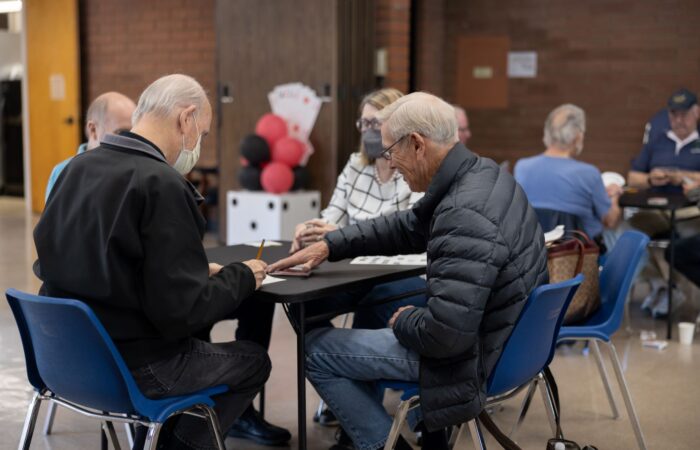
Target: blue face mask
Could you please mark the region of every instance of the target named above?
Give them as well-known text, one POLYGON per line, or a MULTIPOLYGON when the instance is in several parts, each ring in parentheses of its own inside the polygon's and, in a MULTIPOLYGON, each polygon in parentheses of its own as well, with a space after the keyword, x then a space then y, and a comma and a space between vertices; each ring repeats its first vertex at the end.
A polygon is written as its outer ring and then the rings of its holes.
POLYGON ((380 130, 371 128, 362 132, 362 141, 366 155, 371 159, 376 160, 382 155, 383 149, 380 130))

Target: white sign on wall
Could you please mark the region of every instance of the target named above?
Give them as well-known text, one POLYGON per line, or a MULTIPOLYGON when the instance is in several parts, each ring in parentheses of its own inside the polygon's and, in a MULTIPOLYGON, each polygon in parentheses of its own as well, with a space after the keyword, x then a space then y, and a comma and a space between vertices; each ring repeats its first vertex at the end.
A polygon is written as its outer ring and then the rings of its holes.
POLYGON ((537 75, 537 53, 530 51, 520 51, 516 52, 508 52, 508 78, 535 78, 537 75))

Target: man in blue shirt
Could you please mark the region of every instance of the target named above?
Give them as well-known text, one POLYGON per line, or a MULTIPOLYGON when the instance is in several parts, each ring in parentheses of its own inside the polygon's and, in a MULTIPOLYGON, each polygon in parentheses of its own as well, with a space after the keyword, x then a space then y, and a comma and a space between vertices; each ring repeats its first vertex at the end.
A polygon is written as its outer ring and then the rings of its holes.
POLYGON ((645 136, 645 143, 640 154, 632 162, 632 166, 628 176, 628 184, 635 187, 664 186, 681 191, 681 184, 700 182, 700 138, 697 127, 700 116, 700 108, 697 103, 697 96, 686 89, 680 89, 668 99, 668 120, 670 128, 664 132, 659 129, 663 124, 661 118, 655 117, 653 129, 651 124, 647 124, 647 132, 645 136))
POLYGON ((577 217, 584 231, 592 237, 600 236, 604 228, 614 228, 620 220, 621 215, 618 203, 621 187, 617 185, 605 187, 599 170, 594 166, 575 159, 582 152, 585 133, 585 112, 580 108, 571 104, 565 104, 554 109, 546 119, 543 140, 547 148, 544 152, 538 155, 518 160, 514 168, 514 177, 522 187, 534 208, 552 210, 566 213, 577 217))
MULTIPOLYGON (((122 94, 115 92, 107 92, 97 97, 89 107, 86 116, 85 134, 88 140, 79 146, 77 155, 98 146, 103 137, 107 134, 114 134, 131 128, 131 116, 136 106, 132 100, 122 94)), ((63 170, 74 157, 70 157, 56 165, 52 171, 47 184, 45 195, 45 200, 47 201, 56 181, 63 170)))

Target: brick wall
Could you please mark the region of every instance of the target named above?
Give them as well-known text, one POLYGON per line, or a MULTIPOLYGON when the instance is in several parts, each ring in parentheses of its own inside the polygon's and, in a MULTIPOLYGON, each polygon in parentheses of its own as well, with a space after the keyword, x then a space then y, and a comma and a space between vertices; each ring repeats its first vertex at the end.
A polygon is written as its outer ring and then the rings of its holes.
MULTIPOLYGON (((178 72, 190 75, 197 79, 208 92, 212 106, 216 108, 215 94, 216 80, 216 36, 214 20, 214 0, 188 1, 184 0, 81 0, 80 4, 83 99, 84 111, 95 96, 105 91, 114 90, 121 92, 137 101, 138 96, 145 87, 160 76, 178 72)), ((217 164, 216 145, 216 121, 211 126, 211 132, 203 144, 200 166, 213 166, 217 164)))
POLYGON ((404 92, 408 92, 410 73, 410 36, 411 0, 377 0, 375 17, 376 43, 377 48, 385 48, 387 52, 388 64, 388 71, 383 81, 383 86, 396 88, 404 92))
POLYGON ((631 158, 639 151, 644 124, 649 117, 663 107, 671 92, 682 85, 697 92, 700 88, 700 3, 696 0, 504 0, 497 2, 489 0, 419 0, 417 9, 421 14, 418 27, 417 88, 431 90, 452 100, 455 92, 455 38, 461 34, 510 36, 511 50, 532 50, 538 53, 539 72, 536 79, 510 79, 509 84, 509 107, 504 110, 470 110, 472 137, 471 147, 480 153, 499 160, 508 159, 513 162, 520 157, 534 154, 542 150, 542 126, 547 113, 554 107, 565 102, 576 103, 586 110, 588 117, 586 141, 582 159, 597 165, 602 170, 613 170, 626 173, 631 158))

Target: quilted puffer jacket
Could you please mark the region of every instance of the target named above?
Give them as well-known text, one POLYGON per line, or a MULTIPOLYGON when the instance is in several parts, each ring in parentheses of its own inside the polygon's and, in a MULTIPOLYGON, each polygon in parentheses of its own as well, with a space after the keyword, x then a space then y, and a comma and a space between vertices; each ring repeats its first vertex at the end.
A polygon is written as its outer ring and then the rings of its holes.
POLYGON ((494 367, 530 292, 539 285, 547 281, 546 250, 538 220, 523 191, 511 175, 489 159, 479 157, 458 143, 445 157, 424 196, 412 209, 345 227, 327 235, 331 261, 361 255, 385 255, 427 252, 427 307, 407 309, 400 314, 394 326, 394 333, 401 344, 421 355, 420 375, 421 405, 426 427, 431 430, 468 421, 478 415, 484 407, 488 377, 494 367))

